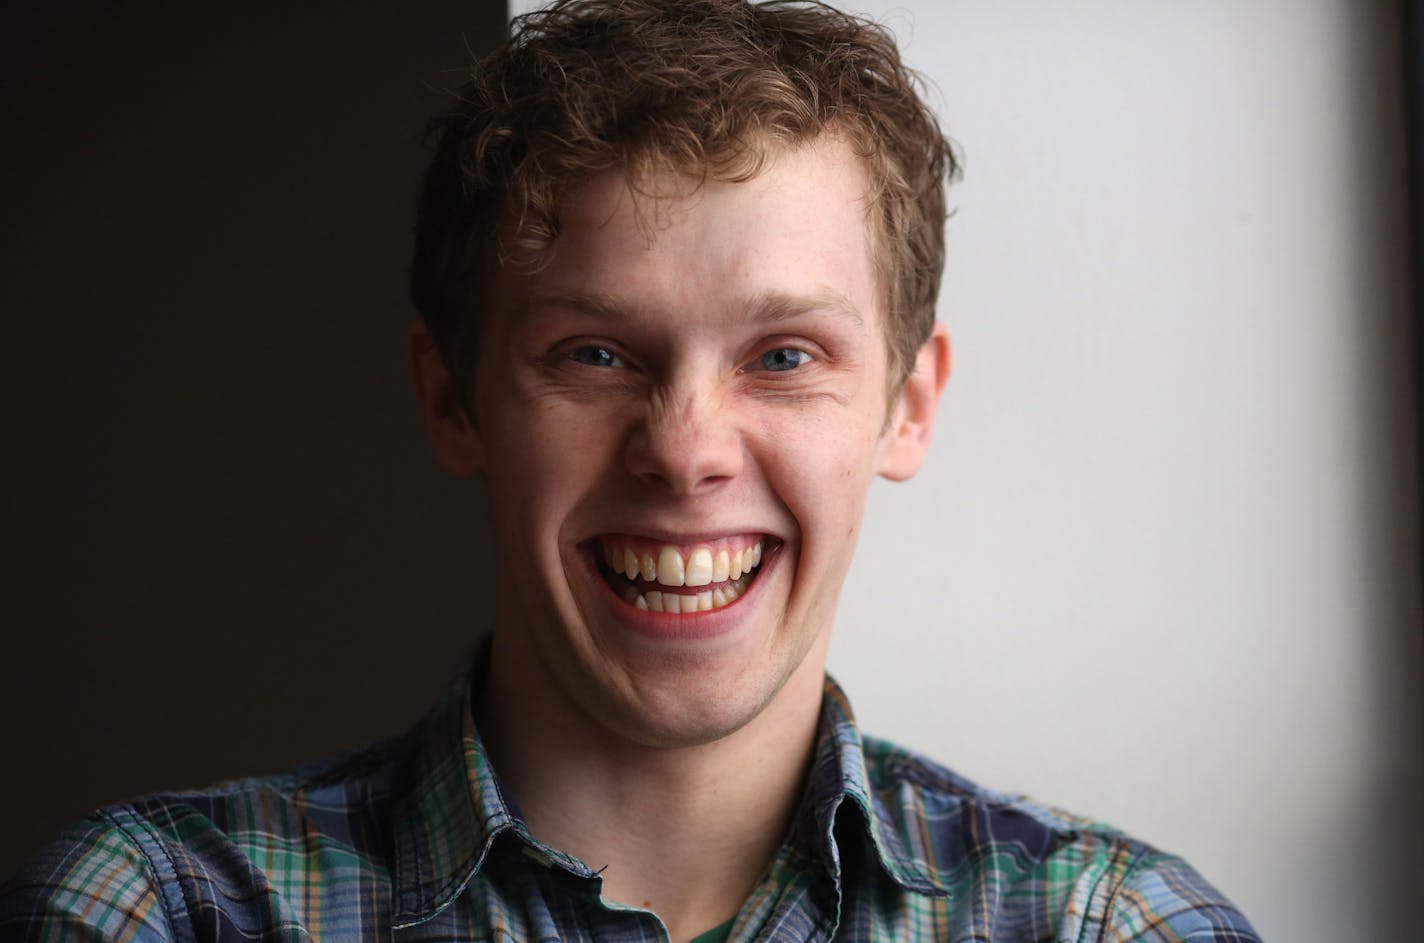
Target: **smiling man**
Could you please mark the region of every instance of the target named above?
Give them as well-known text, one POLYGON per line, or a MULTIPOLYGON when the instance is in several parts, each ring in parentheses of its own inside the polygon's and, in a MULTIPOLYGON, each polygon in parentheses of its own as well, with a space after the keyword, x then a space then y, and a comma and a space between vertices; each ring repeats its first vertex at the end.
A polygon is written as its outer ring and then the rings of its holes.
POLYGON ((728 920, 751 894, 793 818, 815 742, 830 624, 855 542, 867 487, 875 474, 905 477, 919 464, 949 357, 944 332, 936 328, 903 377, 891 367, 864 163, 846 138, 830 129, 809 140, 769 145, 759 172, 745 183, 694 178, 677 169, 642 178, 635 201, 623 170, 602 171, 574 187, 562 205, 558 239, 538 268, 497 278, 481 339, 467 411, 424 327, 413 331, 416 371, 438 453, 448 470, 488 477, 502 577, 486 684, 475 705, 476 727, 533 837, 600 868, 603 897, 654 909, 678 940, 728 920), (656 216, 655 232, 640 223, 640 209, 656 216))
POLYGON ((1255 940, 1241 914, 1182 861, 1089 821, 982 789, 928 760, 859 733, 844 695, 823 673, 838 595, 851 561, 871 480, 910 478, 923 461, 951 357, 946 331, 934 321, 952 152, 885 31, 822 6, 725 0, 573 0, 517 22, 512 39, 477 67, 437 134, 421 205, 411 285, 421 320, 409 333, 411 371, 437 458, 450 473, 486 479, 500 571, 488 639, 431 715, 407 737, 278 777, 114 805, 78 825, 12 882, 0 908, 4 938, 520 940, 1255 940))

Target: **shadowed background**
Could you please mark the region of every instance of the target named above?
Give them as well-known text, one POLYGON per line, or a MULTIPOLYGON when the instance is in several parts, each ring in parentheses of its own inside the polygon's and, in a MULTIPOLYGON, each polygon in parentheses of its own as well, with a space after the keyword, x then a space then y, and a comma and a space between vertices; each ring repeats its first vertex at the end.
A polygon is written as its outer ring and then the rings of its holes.
POLYGON ((405 279, 415 195, 425 156, 418 137, 473 49, 488 47, 505 31, 504 3, 425 2, 291 5, 131 4, 5 5, 0 11, 3 225, 3 457, 4 651, 0 663, 0 873, 88 808, 132 794, 269 771, 406 728, 442 686, 479 625, 487 556, 480 505, 471 487, 440 474, 424 442, 404 366, 405 279))

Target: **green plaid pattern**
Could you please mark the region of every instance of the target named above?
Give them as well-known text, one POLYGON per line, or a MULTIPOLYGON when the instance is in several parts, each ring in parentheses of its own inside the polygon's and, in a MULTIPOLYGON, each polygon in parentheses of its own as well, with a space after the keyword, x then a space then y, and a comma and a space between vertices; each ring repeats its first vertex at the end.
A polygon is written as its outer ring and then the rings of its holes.
MULTIPOLYGON (((588 865, 534 839, 507 801, 472 724, 470 678, 481 678, 479 661, 409 735, 273 777, 240 781, 205 790, 148 797, 101 810, 67 831, 0 890, 0 940, 229 941, 665 941, 667 932, 655 914, 601 900, 599 876, 588 865)), ((1242 915, 1183 861, 1093 822, 980 788, 925 758, 859 733, 843 692, 828 678, 814 760, 805 796, 789 834, 734 922, 729 940, 740 941, 1178 941, 1242 943, 1259 939, 1242 915)))

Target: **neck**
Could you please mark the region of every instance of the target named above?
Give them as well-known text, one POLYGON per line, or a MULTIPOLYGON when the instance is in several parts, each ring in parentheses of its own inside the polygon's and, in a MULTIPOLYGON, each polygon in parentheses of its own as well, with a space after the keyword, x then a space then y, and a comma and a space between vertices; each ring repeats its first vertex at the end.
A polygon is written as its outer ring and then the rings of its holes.
POLYGON ((590 717, 554 684, 513 683, 544 673, 532 652, 495 634, 488 681, 476 706, 476 723, 502 782, 516 798, 532 835, 602 871, 604 898, 658 912, 674 940, 686 940, 731 918, 741 907, 786 834, 799 801, 814 745, 825 661, 824 637, 761 712, 741 728, 719 739, 691 746, 655 747, 630 741, 590 717))

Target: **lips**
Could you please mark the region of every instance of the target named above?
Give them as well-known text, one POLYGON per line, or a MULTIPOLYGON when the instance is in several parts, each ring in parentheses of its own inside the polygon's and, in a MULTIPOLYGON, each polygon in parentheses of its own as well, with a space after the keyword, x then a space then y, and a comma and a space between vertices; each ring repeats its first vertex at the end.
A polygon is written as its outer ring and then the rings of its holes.
POLYGON ((631 535, 613 534, 599 537, 594 542, 594 550, 601 563, 600 572, 618 596, 629 606, 645 611, 686 614, 713 611, 731 605, 749 588, 761 564, 764 552, 774 549, 773 538, 757 534, 736 535, 689 544, 671 544, 631 535))

